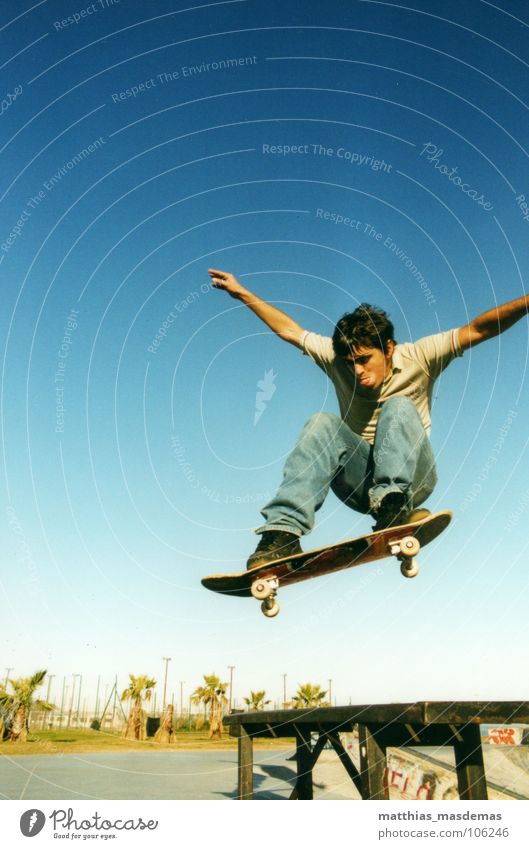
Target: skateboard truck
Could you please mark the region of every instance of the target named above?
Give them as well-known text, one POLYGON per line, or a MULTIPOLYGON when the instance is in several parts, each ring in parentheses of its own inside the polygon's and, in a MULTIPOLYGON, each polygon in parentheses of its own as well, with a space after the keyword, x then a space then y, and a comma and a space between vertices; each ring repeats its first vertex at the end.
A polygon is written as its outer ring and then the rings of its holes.
MULTIPOLYGON (((417 538, 412 536, 406 536, 399 540, 393 540, 388 543, 388 551, 400 561, 400 571, 403 576, 409 578, 415 577, 419 571, 419 566, 414 558, 419 552, 421 547, 417 538)), ((261 610, 264 615, 269 618, 277 616, 280 610, 280 606, 276 598, 279 585, 278 577, 260 577, 253 581, 250 590, 253 597, 261 601, 261 610)))
POLYGON ((260 577, 253 582, 251 586, 251 594, 255 599, 262 600, 261 609, 265 616, 271 618, 277 616, 280 610, 279 602, 276 599, 277 591, 279 587, 279 580, 274 577, 267 578, 260 577))
POLYGON ((360 566, 383 558, 392 557, 398 561, 402 575, 407 578, 415 577, 420 569, 415 559, 420 550, 441 534, 451 521, 452 515, 450 511, 442 511, 408 524, 383 529, 327 546, 279 559, 236 573, 209 575, 202 578, 202 585, 212 591, 234 597, 252 597, 259 600, 262 613, 268 618, 276 617, 279 612, 277 597, 279 589, 305 580, 327 575, 352 567, 360 566))
POLYGON ((398 559, 401 564, 400 569, 401 573, 404 577, 411 578, 415 577, 419 571, 419 565, 414 558, 419 552, 421 547, 418 538, 411 536, 406 536, 399 540, 389 542, 388 546, 390 553, 398 559))

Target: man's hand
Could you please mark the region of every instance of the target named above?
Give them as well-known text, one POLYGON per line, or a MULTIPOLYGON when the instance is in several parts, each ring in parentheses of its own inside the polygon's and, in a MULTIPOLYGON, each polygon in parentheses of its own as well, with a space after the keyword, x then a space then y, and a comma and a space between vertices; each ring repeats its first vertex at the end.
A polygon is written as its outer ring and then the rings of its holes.
POLYGON ((300 348, 304 329, 288 315, 257 296, 240 284, 233 274, 214 269, 208 269, 212 282, 213 287, 224 290, 232 297, 239 300, 251 310, 276 334, 282 339, 300 348))
POLYGON ((216 288, 226 291, 231 297, 238 298, 247 291, 238 281, 233 274, 224 272, 220 270, 208 269, 208 272, 212 280, 212 285, 216 288))

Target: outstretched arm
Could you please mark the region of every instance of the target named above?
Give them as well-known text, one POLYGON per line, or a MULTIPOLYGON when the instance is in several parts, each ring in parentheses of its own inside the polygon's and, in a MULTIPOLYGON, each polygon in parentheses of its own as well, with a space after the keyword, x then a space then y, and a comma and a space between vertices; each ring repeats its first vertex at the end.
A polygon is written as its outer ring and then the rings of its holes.
POLYGON ((462 349, 465 350, 486 340, 495 337, 509 328, 527 314, 529 310, 529 296, 527 295, 499 306, 479 315, 468 324, 459 329, 459 341, 462 349))
POLYGON ((247 306, 275 333, 281 338, 301 348, 301 339, 304 329, 285 313, 255 295, 243 286, 232 274, 213 269, 208 269, 214 287, 225 291, 232 297, 239 300, 247 306))

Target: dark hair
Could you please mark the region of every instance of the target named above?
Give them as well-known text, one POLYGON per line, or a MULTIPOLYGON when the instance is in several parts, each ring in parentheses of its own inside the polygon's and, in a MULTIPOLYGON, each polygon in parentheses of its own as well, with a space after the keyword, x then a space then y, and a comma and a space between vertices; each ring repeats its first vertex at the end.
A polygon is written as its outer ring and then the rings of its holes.
POLYGON ((386 312, 376 307, 366 303, 362 303, 351 313, 347 313, 337 322, 332 338, 334 350, 337 356, 348 357, 356 350, 361 347, 370 347, 377 348, 386 353, 388 340, 394 341, 394 327, 386 312))

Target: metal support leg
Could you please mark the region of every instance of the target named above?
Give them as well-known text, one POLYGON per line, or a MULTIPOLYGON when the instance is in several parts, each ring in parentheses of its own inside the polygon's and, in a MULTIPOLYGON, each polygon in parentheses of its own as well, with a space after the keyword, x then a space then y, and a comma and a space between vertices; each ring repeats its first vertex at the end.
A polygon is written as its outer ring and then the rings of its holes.
POLYGON ((243 800, 251 800, 253 796, 253 742, 251 737, 247 732, 242 723, 239 727, 238 742, 238 799, 243 800))
POLYGON ((310 732, 298 730, 296 730, 296 748, 297 778, 295 790, 296 791, 292 798, 304 800, 313 800, 313 785, 312 772, 313 762, 310 732))
POLYGON ((459 793, 461 800, 486 800, 488 797, 482 748, 480 726, 476 725, 468 725, 458 729, 460 740, 455 739, 454 746, 459 793))
POLYGON ((327 736, 346 771, 353 782, 358 792, 362 797, 362 790, 363 790, 361 777, 342 744, 338 734, 328 733, 327 736))
POLYGON ((360 761, 363 799, 384 800, 388 799, 387 789, 385 781, 386 767, 386 748, 378 743, 373 729, 366 725, 358 724, 359 733, 360 761))

